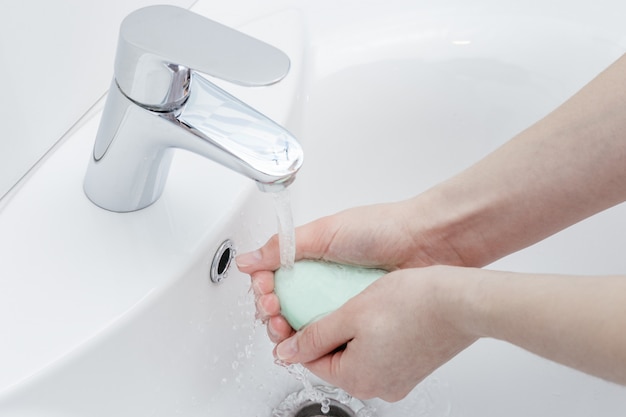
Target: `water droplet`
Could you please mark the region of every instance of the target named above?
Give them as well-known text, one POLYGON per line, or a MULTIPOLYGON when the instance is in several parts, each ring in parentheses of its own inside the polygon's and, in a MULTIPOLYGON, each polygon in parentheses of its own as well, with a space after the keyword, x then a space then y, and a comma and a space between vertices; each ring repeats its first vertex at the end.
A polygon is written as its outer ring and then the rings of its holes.
POLYGON ((325 397, 321 400, 320 405, 321 403, 321 411, 323 414, 327 414, 330 410, 330 399, 326 397, 325 397))
POLYGON ((375 417, 375 409, 372 407, 368 406, 364 406, 356 413, 356 417, 375 417))

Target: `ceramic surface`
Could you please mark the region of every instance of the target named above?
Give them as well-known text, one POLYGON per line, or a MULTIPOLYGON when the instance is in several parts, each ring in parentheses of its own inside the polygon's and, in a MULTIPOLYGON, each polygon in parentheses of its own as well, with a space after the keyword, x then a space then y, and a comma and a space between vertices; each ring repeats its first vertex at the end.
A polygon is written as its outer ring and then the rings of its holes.
MULTIPOLYGON (((177 153, 162 200, 142 211, 124 214, 111 213, 93 206, 82 193, 82 179, 99 119, 97 107, 14 194, 0 213, 0 327, 5 338, 0 346, 0 416, 270 416, 272 408, 301 385, 272 362, 271 346, 262 327, 254 324, 254 308, 247 277, 232 268, 227 279, 216 285, 209 282, 208 273, 213 254, 223 239, 232 238, 239 253, 261 245, 276 229, 271 197, 260 193, 250 181, 215 164, 185 153, 177 153)), ((622 20, 626 3, 605 0, 588 7, 584 2, 484 2, 375 1, 318 2, 276 1, 261 6, 237 1, 218 7, 202 1, 194 7, 199 13, 236 26, 284 50, 292 60, 292 71, 285 81, 262 90, 221 86, 284 125, 302 140, 307 160, 291 190, 296 224, 351 206, 407 198, 460 171, 557 106, 626 50, 626 35, 622 20)), ((504 343, 484 339, 439 369, 400 403, 371 402, 382 416, 602 416, 617 417, 626 413, 626 389, 542 359, 504 343)), ((625 206, 618 206, 491 266, 502 269, 572 273, 625 273, 626 263, 620 251, 626 246, 625 206)))

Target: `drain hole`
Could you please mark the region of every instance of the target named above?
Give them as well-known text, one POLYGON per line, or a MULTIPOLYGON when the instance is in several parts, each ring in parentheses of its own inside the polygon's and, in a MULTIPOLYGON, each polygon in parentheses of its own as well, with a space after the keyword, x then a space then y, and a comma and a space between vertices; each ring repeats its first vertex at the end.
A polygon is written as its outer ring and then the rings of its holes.
POLYGON ((220 245, 213 258, 210 273, 210 278, 212 282, 217 283, 226 278, 231 262, 235 255, 234 244, 229 238, 220 245))
POLYGON ((231 249, 227 247, 221 255, 218 263, 217 272, 219 275, 224 274, 227 270, 230 264, 231 258, 231 249))
POLYGON ((310 403, 304 406, 294 414, 294 417, 355 417, 356 415, 353 411, 346 406, 334 400, 330 400, 330 408, 327 414, 321 411, 322 405, 319 403, 310 403))
POLYGON ((339 388, 319 385, 313 388, 318 394, 322 393, 324 398, 329 401, 329 408, 327 413, 322 413, 322 405, 319 399, 311 399, 311 392, 305 389, 289 394, 272 412, 272 417, 376 417, 375 409, 366 405, 339 388))

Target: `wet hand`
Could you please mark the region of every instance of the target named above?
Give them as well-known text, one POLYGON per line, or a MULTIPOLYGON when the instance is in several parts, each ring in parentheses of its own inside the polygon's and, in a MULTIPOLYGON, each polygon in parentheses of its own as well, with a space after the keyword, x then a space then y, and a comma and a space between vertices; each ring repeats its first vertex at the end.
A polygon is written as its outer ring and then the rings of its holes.
MULTIPOLYGON (((331 314, 307 326, 278 345, 274 351, 277 358, 287 362, 301 362, 315 374, 324 380, 345 390, 358 398, 378 397, 388 401, 396 401, 402 399, 425 377, 475 341, 477 337, 471 334, 454 319, 459 305, 456 291, 448 291, 449 276, 456 274, 460 269, 444 267, 399 270, 383 277, 331 314)), ((458 283, 463 281, 453 278, 458 283)))
MULTIPOLYGON (((407 218, 410 214, 408 203, 404 203, 384 204, 355 208, 327 217, 320 219, 296 229, 296 259, 321 259, 348 264, 377 267, 391 271, 415 263, 415 242, 406 229, 407 218)), ((267 323, 268 333, 272 341, 278 342, 291 335, 293 331, 280 314, 280 305, 274 293, 273 272, 281 266, 277 236, 273 236, 266 244, 256 251, 240 255, 236 259, 239 270, 250 275, 255 295, 258 317, 267 323)))
MULTIPOLYGON (((442 243, 436 244, 434 238, 428 238, 426 219, 416 216, 415 199, 401 202, 352 208, 328 217, 321 218, 296 229, 296 260, 305 259, 320 259, 339 263, 378 268, 390 271, 404 268, 433 265, 438 263, 459 264, 459 260, 455 258, 456 251, 442 243)), ((267 323, 267 329, 271 340, 276 343, 290 336, 294 332, 280 313, 280 305, 274 293, 273 272, 280 267, 280 253, 276 234, 258 250, 240 255, 236 259, 239 270, 250 275, 252 279, 252 287, 255 293, 258 317, 267 323)))

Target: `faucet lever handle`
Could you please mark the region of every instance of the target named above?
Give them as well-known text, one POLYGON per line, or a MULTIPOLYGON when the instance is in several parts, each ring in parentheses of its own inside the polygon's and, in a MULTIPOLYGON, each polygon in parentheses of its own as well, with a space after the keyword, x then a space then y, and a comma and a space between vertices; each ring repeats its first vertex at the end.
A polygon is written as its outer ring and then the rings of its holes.
POLYGON ((290 62, 285 53, 266 43, 182 8, 173 6, 159 5, 138 9, 126 17, 121 24, 115 64, 115 79, 122 92, 134 101, 150 108, 167 110, 181 104, 187 98, 191 69, 237 84, 249 86, 269 85, 281 80, 289 72, 290 62))

